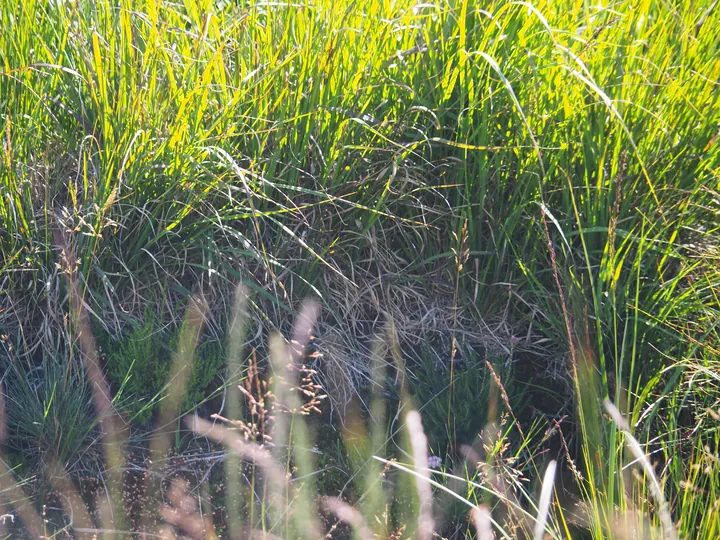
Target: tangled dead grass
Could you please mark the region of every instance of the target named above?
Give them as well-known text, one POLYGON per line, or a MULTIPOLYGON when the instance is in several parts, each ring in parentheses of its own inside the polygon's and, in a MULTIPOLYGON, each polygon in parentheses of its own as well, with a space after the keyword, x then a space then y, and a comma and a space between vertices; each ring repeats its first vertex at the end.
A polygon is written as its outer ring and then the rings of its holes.
MULTIPOLYGON (((254 292, 247 308, 250 321, 245 347, 262 351, 272 331, 288 332, 300 298, 314 293, 325 308, 315 328, 313 364, 334 408, 346 406, 369 381, 370 358, 374 340, 392 323, 398 345, 410 361, 429 351, 436 363, 445 366, 460 357, 469 358, 478 352, 479 360, 504 358, 511 361, 516 353, 526 351, 551 358, 556 352, 547 350, 533 327, 535 317, 544 317, 537 306, 530 305, 510 283, 482 284, 482 289, 495 291, 492 302, 478 297, 478 260, 473 258, 467 246, 467 229, 443 242, 447 225, 456 219, 445 196, 424 177, 429 174, 446 174, 453 164, 445 163, 431 173, 418 166, 396 171, 400 188, 392 187, 396 212, 413 216, 409 220, 390 215, 373 226, 353 229, 343 208, 333 204, 287 213, 286 226, 300 241, 288 238, 271 258, 265 247, 277 242, 277 233, 269 222, 256 223, 255 239, 244 247, 255 255, 241 259, 218 261, 206 267, 199 265, 192 246, 166 241, 143 248, 133 261, 124 260, 124 248, 149 217, 144 209, 112 200, 112 209, 92 207, 83 215, 81 207, 69 213, 60 197, 51 204, 57 211, 49 224, 63 239, 50 250, 58 264, 29 266, 1 277, 0 326, 8 335, 23 335, 23 354, 32 355, 61 332, 68 334, 67 291, 63 284, 66 273, 75 272, 84 291, 82 304, 95 326, 117 340, 152 306, 165 327, 179 328, 188 296, 197 293, 210 308, 205 315, 204 338, 223 343, 235 281, 228 271, 244 278, 254 292), (423 260, 424 245, 452 245, 445 255, 423 260), (308 250, 308 245, 333 246, 320 263, 308 250), (85 236, 97 239, 97 249, 88 256, 79 245, 85 236), (90 275, 80 275, 80 256, 89 257, 90 275), (343 235, 336 245, 332 230, 339 223, 343 223, 343 235), (72 257, 72 263, 62 260, 62 253, 72 257)), ((224 230, 213 243, 233 245, 224 230)), ((37 220, 42 221, 45 210, 38 208, 37 220)))
MULTIPOLYGON (((346 265, 349 270, 343 276, 323 269, 317 291, 326 308, 317 323, 312 346, 317 358, 312 365, 335 407, 343 407, 370 381, 369 369, 373 343, 385 330, 388 322, 392 322, 398 344, 410 361, 429 349, 437 364, 448 366, 457 348, 458 357, 468 358, 473 351, 480 353, 480 358, 511 359, 515 353, 525 351, 551 356, 528 322, 518 318, 511 304, 518 304, 525 310, 532 310, 509 284, 497 284, 498 297, 504 298, 499 308, 495 305, 484 312, 482 302, 457 294, 453 281, 458 275, 452 264, 408 262, 394 252, 388 235, 367 234, 367 247, 357 261, 327 258, 335 266, 346 265)), ((195 289, 212 308, 206 312, 205 331, 208 339, 223 342, 224 326, 231 308, 232 288, 227 282, 186 267, 183 277, 168 278, 157 264, 155 280, 142 283, 129 274, 114 285, 108 277, 103 283, 104 299, 87 294, 83 302, 94 324, 117 340, 129 329, 131 320, 141 320, 148 305, 155 305, 165 326, 179 328, 187 291, 193 281, 199 284, 195 289)), ((24 354, 30 355, 56 337, 59 329, 67 333, 67 318, 57 315, 66 312, 63 270, 57 267, 44 276, 42 289, 35 292, 8 287, 8 276, 3 277, 6 294, 1 297, 0 324, 8 334, 27 336, 28 342, 23 345, 24 354)), ((294 272, 272 279, 257 263, 238 270, 270 296, 254 294, 248 308, 250 323, 245 346, 262 351, 270 331, 287 331, 292 323, 290 313, 278 307, 274 290, 294 309, 292 297, 298 278, 294 272)), ((459 279, 473 280, 472 271, 466 269, 459 279)), ((464 284, 462 290, 473 289, 464 284)))

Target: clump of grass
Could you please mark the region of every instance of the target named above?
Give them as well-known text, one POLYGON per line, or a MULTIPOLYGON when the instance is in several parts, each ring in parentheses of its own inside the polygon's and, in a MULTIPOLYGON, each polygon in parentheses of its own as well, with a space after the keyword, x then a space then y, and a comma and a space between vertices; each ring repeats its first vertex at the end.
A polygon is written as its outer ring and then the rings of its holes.
POLYGON ((43 351, 40 363, 35 366, 30 365, 17 355, 18 348, 14 346, 2 360, 2 387, 5 412, 3 419, 3 438, 25 474, 34 475, 49 474, 57 463, 63 464, 74 474, 90 474, 100 472, 101 461, 96 444, 98 437, 98 418, 94 411, 91 390, 83 372, 82 360, 61 346, 54 350, 43 351))
POLYGON ((422 364, 407 366, 412 374, 408 383, 412 391, 423 419, 424 430, 433 449, 441 455, 464 444, 471 444, 482 429, 490 420, 487 406, 490 399, 491 378, 485 365, 474 351, 465 351, 461 360, 460 355, 456 350, 453 364, 463 364, 461 368, 456 365, 453 369, 451 385, 450 369, 444 364, 449 362, 449 358, 433 359, 434 351, 427 345, 422 364), (448 412, 448 399, 452 395, 452 406, 448 412))

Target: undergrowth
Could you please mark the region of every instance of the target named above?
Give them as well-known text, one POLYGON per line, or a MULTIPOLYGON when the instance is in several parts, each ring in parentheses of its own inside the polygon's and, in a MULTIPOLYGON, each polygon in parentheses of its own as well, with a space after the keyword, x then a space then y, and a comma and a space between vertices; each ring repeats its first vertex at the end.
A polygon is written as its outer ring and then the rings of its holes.
MULTIPOLYGON (((146 310, 143 321, 125 336, 116 342, 106 338, 104 345, 106 350, 105 359, 108 377, 117 390, 115 399, 125 404, 124 408, 131 416, 131 420, 142 424, 149 420, 168 390, 172 358, 178 342, 178 330, 172 331, 164 330, 159 326, 155 316, 150 310, 146 310)), ((210 385, 217 379, 224 362, 225 354, 221 345, 206 341, 199 346, 190 376, 188 380, 182 407, 184 412, 190 412, 207 397, 210 385)))
POLYGON ((717 441, 719 360, 720 71, 719 12, 715 1, 678 2, 613 0, 608 3, 491 0, 481 5, 465 0, 282 3, 220 0, 57 2, 0 0, 0 336, 15 349, 3 361, 5 402, 33 401, 26 415, 8 415, 7 447, 27 450, 28 464, 52 446, 64 455, 89 433, 106 436, 106 419, 89 417, 72 443, 57 442, 73 430, 52 428, 82 412, 86 387, 69 382, 86 358, 76 356, 78 335, 69 301, 75 299, 96 327, 118 402, 135 421, 177 426, 178 414, 213 396, 230 409, 228 375, 241 373, 220 351, 236 282, 252 291, 244 347, 267 357, 267 335, 288 331, 301 299, 312 295, 324 305, 308 367, 326 394, 333 432, 340 433, 348 410, 374 392, 373 339, 393 320, 394 366, 392 401, 400 404, 399 381, 422 399, 433 450, 458 458, 462 437, 472 438, 489 417, 481 406, 494 401, 518 431, 511 439, 537 484, 543 472, 528 456, 553 454, 575 511, 549 510, 553 534, 568 536, 574 526, 597 538, 627 532, 629 515, 653 532, 661 525, 658 497, 628 471, 627 435, 607 414, 602 401, 616 403, 651 461, 680 537, 717 535, 717 441), (197 289, 210 306, 193 373, 171 367, 197 348, 180 340, 183 308, 197 289), (528 434, 539 422, 555 432, 543 445, 528 434), (172 387, 190 377, 190 394, 174 402, 172 387), (439 358, 439 366, 418 370, 426 358, 439 358), (65 399, 56 401, 55 389, 70 385, 65 399), (148 311, 167 315, 155 328, 148 311))

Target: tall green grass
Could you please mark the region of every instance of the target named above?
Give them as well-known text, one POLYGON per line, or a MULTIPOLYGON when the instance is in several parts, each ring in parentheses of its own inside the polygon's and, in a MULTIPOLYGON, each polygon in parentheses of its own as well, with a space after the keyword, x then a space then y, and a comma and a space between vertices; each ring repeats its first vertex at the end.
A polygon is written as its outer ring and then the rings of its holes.
POLYGON ((244 2, 27 2, 0 1, 0 330, 19 339, 27 350, 50 347, 48 337, 61 324, 67 290, 58 267, 57 230, 70 240, 77 263, 72 269, 91 317, 117 339, 151 302, 189 296, 196 284, 219 298, 239 279, 254 291, 257 310, 276 323, 292 311, 302 296, 319 295, 342 325, 355 288, 377 278, 377 291, 401 290, 420 295, 439 281, 459 282, 455 301, 500 341, 516 336, 528 354, 514 373, 540 403, 551 370, 567 400, 545 414, 570 414, 577 434, 570 453, 581 458, 581 489, 594 536, 614 531, 616 514, 638 510, 660 524, 645 487, 628 473, 624 439, 600 404, 606 398, 618 405, 653 461, 682 536, 691 535, 699 523, 710 537, 717 528, 713 499, 717 489, 718 329, 720 166, 720 46, 715 34, 720 18, 714 2, 487 2, 244 2), (467 259, 459 273, 450 248, 467 222, 467 259))

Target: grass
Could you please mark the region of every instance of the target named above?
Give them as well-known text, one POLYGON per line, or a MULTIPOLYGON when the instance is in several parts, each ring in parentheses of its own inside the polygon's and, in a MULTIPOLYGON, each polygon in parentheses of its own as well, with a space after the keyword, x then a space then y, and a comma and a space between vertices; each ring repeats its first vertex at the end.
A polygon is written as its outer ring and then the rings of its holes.
MULTIPOLYGON (((557 538, 583 530, 593 537, 613 536, 643 515, 648 530, 660 531, 662 514, 647 469, 629 465, 628 431, 612 420, 601 403, 607 399, 618 407, 651 463, 680 537, 717 535, 720 266, 717 239, 720 222, 720 47, 714 33, 720 14, 712 0, 688 2, 486 2, 281 2, 209 1, 159 2, 0 2, 0 325, 8 374, 32 374, 49 358, 74 358, 78 328, 69 301, 74 287, 100 341, 120 351, 149 308, 166 315, 157 334, 169 335, 182 325, 183 307, 197 290, 209 307, 204 333, 215 344, 234 332, 232 290, 241 281, 250 293, 247 333, 228 354, 231 378, 236 379, 245 350, 267 351, 265 336, 274 329, 286 333, 303 297, 314 296, 324 306, 316 327, 314 377, 329 394, 329 418, 340 430, 343 413, 359 401, 374 412, 373 338, 392 319, 395 331, 382 358, 396 369, 384 415, 392 416, 410 394, 430 397, 419 407, 433 434, 445 432, 446 463, 461 463, 457 434, 506 416, 509 446, 534 484, 520 499, 541 502, 545 454, 558 461, 555 488, 546 523, 557 538), (472 395, 466 381, 478 376, 489 397, 472 395)), ((231 416, 239 419, 241 398, 231 383, 214 380, 231 416)), ((151 413, 177 426, 178 410, 151 413)), ((23 447, 30 439, 8 433, 8 447, 23 447)), ((23 388, 4 380, 6 402, 23 388)), ((45 377, 48 389, 63 378, 45 377)))

